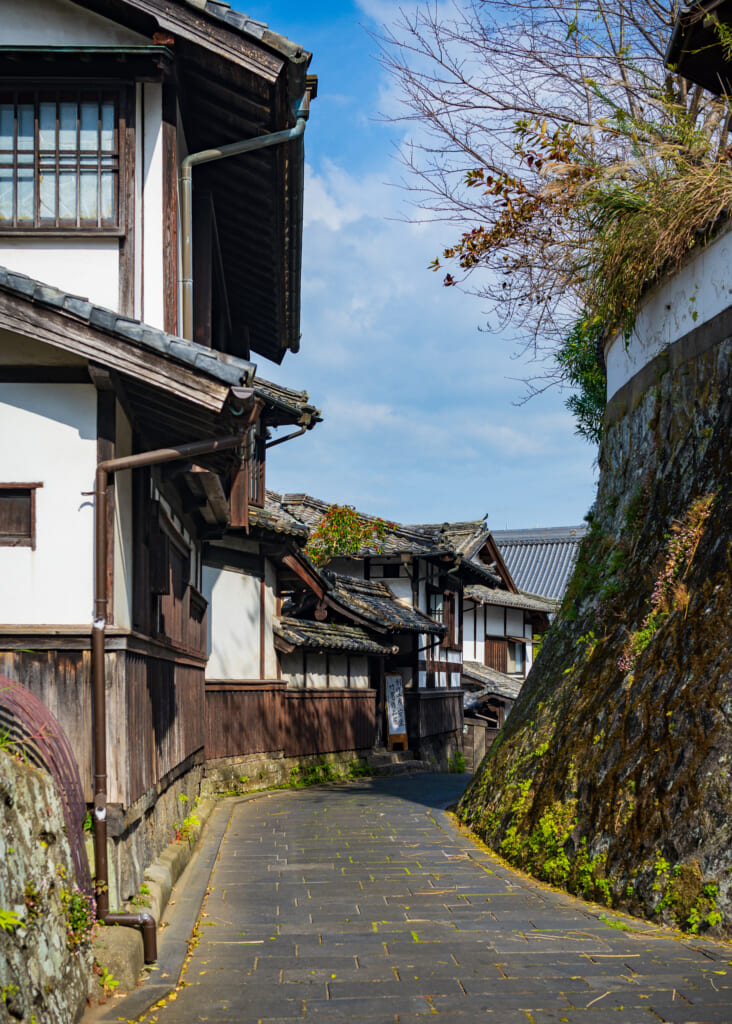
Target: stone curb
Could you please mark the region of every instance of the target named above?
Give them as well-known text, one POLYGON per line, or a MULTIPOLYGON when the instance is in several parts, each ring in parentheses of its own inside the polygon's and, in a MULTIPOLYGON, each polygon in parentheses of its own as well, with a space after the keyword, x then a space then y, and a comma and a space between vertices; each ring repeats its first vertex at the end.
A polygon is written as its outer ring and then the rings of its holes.
MULTIPOLYGON (((192 842, 178 841, 166 848, 144 872, 145 883, 149 889, 147 906, 136 906, 128 903, 125 908, 131 912, 144 911, 152 915, 158 926, 168 905, 175 885, 196 853, 201 841, 209 819, 217 804, 215 799, 201 801, 195 812, 200 824, 195 830, 192 842)), ((101 928, 92 945, 92 954, 101 967, 108 969, 123 989, 134 990, 144 966, 142 933, 134 928, 110 926, 101 928)), ((102 1010, 106 1012, 108 1001, 96 1007, 91 1007, 83 1017, 83 1021, 101 1019, 91 1015, 102 1010)), ((162 936, 158 933, 159 943, 162 936)))
MULTIPOLYGON (((158 931, 158 961, 152 968, 150 978, 127 994, 87 1009, 80 1024, 104 1024, 126 1020, 135 1020, 175 989, 179 982, 192 930, 197 922, 220 846, 228 827, 234 808, 241 803, 270 796, 274 791, 264 790, 223 799, 207 799, 200 804, 197 812, 201 825, 195 841, 191 845, 177 844, 164 852, 144 874, 149 877, 151 912, 158 923, 169 907, 176 882, 183 878, 180 896, 174 901, 175 907, 167 916, 164 929, 158 931), (157 914, 157 906, 161 907, 160 918, 157 914)), ((141 935, 131 929, 121 928, 108 931, 133 933, 138 940, 133 951, 127 943, 119 952, 131 974, 139 962, 135 979, 139 976, 143 964, 141 935)))

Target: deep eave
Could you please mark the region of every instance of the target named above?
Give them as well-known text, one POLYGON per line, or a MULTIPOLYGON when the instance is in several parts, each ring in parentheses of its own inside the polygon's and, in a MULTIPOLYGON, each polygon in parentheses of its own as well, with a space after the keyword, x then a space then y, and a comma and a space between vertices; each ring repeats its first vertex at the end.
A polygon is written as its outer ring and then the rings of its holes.
MULTIPOLYGON (((168 55, 158 71, 179 95, 188 152, 197 152, 294 127, 297 106, 305 94, 311 53, 260 23, 231 9, 229 4, 199 0, 75 0, 80 5, 149 38, 151 45, 163 43, 168 55)), ((248 358, 253 351, 280 364, 286 352, 299 350, 304 144, 302 137, 291 142, 197 168, 193 177, 194 192, 209 192, 213 199, 233 329, 228 349, 232 354, 248 358)), ((126 66, 120 65, 121 47, 110 47, 109 74, 125 81, 149 79, 149 69, 128 57, 126 66)), ((17 60, 3 60, 0 47, 0 75, 18 75, 17 60)), ((73 60, 69 47, 59 47, 55 61, 73 60)), ((80 63, 75 74, 85 73, 80 63)), ((58 67, 46 73, 59 74, 58 67)))
POLYGON ((732 91, 732 62, 726 58, 717 23, 729 29, 732 25, 732 0, 697 0, 682 7, 676 17, 664 59, 665 65, 690 81, 700 85, 716 95, 730 95, 732 91))

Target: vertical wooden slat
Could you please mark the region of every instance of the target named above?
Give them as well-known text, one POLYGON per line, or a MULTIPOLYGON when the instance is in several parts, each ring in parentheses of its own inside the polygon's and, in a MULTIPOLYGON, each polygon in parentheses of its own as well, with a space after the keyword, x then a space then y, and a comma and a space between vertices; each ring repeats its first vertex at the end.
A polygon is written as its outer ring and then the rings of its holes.
POLYGON ((178 335, 178 254, 177 231, 177 100, 175 91, 172 85, 166 81, 163 85, 163 116, 162 133, 163 155, 163 231, 164 329, 170 333, 178 335))

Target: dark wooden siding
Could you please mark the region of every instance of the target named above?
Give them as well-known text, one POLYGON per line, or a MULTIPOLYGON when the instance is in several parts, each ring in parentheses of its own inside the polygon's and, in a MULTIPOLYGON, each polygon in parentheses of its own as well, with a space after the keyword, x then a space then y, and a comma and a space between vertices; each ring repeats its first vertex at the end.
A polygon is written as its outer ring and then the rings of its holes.
MULTIPOLYGON (((127 807, 146 793, 187 758, 203 749, 205 736, 204 661, 177 656, 150 645, 148 651, 114 650, 107 653, 106 660, 109 801, 127 807)), ((92 714, 90 656, 81 637, 67 641, 77 649, 33 650, 33 639, 25 637, 22 650, 0 652, 0 671, 23 684, 45 704, 58 720, 76 756, 86 802, 93 801, 92 714)))
POLYGON ((508 644, 506 639, 486 637, 485 642, 485 665, 497 671, 507 674, 508 670, 508 644))
POLYGON ((463 695, 461 690, 445 690, 410 691, 405 692, 408 737, 410 741, 424 737, 462 730, 463 722, 463 695))
POLYGON ((284 684, 263 683, 259 686, 225 683, 206 686, 206 759, 282 750, 283 746, 282 739, 282 726, 284 714, 284 684))
POLYGON ((259 685, 243 684, 213 684, 206 688, 207 759, 280 751, 287 757, 370 748, 375 742, 376 690, 289 690, 282 684, 264 682, 259 685))

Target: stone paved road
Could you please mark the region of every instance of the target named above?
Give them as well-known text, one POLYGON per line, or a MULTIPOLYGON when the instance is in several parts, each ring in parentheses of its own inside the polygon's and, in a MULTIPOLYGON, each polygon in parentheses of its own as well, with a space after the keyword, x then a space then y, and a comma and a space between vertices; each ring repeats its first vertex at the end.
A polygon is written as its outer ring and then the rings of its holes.
POLYGON ((487 1019, 498 1024, 607 1024, 703 1024, 732 1023, 732 951, 711 943, 675 939, 640 922, 632 933, 607 926, 600 910, 513 873, 456 831, 439 808, 460 793, 464 777, 422 775, 277 793, 235 806, 201 918, 201 936, 176 999, 147 1019, 166 1024, 213 1022, 357 1021, 399 1024, 440 1016, 440 1024, 487 1019))

